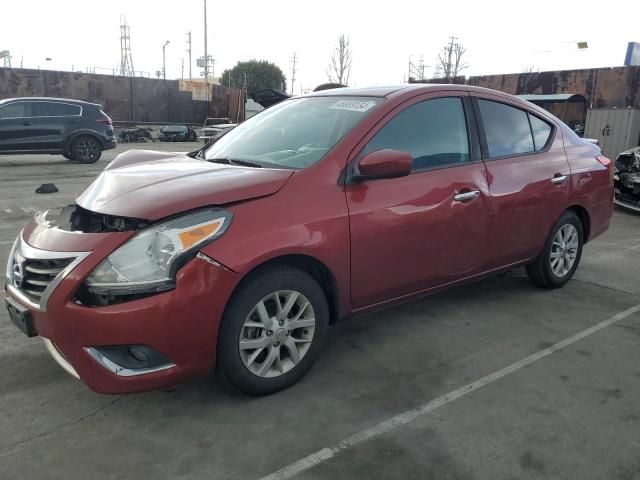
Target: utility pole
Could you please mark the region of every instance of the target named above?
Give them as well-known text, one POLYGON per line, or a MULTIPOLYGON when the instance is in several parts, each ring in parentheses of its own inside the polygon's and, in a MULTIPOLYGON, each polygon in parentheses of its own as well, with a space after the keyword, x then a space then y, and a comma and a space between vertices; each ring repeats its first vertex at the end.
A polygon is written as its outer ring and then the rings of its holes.
POLYGON ((190 30, 187 34, 187 40, 188 50, 187 48, 189 63, 189 79, 191 82, 192 78, 192 57, 191 36, 191 32, 190 30))
POLYGON ((452 61, 452 57, 454 45, 454 41, 457 40, 457 37, 450 36, 450 45, 448 51, 447 70, 446 68, 445 77, 448 79, 450 79, 450 83, 453 83, 453 79, 452 81, 451 76, 453 70, 452 61))
POLYGON ((135 74, 132 58, 130 43, 130 29, 124 16, 121 19, 120 32, 121 30, 120 42, 121 52, 120 75, 125 76, 134 76, 135 74))
POLYGON ((207 0, 203 0, 204 4, 204 55, 205 59, 204 70, 205 86, 206 84, 208 88, 208 71, 209 73, 208 65, 209 61, 208 52, 207 26, 207 0))
POLYGON ((163 45, 163 67, 162 71, 163 79, 166 80, 166 47, 170 42, 167 40, 163 45))
POLYGON ((294 93, 294 89, 295 77, 296 69, 297 53, 294 52, 292 59, 292 63, 291 84, 291 95, 295 94, 294 93))
POLYGON ((408 76, 407 83, 409 83, 411 78, 415 79, 416 81, 421 82, 425 80, 425 68, 430 66, 424 64, 424 58, 421 54, 419 57, 419 63, 415 64, 412 60, 412 55, 409 55, 409 61, 408 76))
POLYGON ((181 60, 181 80, 184 80, 184 57, 182 57, 181 60))

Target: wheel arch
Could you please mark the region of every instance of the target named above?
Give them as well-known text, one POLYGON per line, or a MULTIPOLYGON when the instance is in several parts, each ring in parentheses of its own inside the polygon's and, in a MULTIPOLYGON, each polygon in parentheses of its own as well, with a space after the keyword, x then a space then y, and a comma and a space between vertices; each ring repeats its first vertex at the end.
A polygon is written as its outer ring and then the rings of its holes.
POLYGON ((69 153, 73 143, 77 138, 84 136, 88 136, 94 138, 100 145, 102 150, 104 150, 105 145, 104 141, 98 133, 90 130, 78 130, 80 131, 75 131, 67 137, 64 144, 63 151, 69 153))
POLYGON ((340 294, 339 287, 334 274, 327 265, 315 257, 304 254, 285 254, 270 258, 254 266, 244 275, 242 279, 234 289, 230 297, 231 299, 245 282, 266 268, 276 265, 284 265, 296 268, 303 271, 316 280, 323 291, 327 300, 330 314, 330 324, 336 323, 341 316, 342 309, 340 303, 340 294))
POLYGON ((581 222, 583 227, 584 237, 584 244, 590 239, 591 223, 590 216, 586 208, 580 205, 576 204, 569 207, 566 211, 572 211, 577 215, 581 222))

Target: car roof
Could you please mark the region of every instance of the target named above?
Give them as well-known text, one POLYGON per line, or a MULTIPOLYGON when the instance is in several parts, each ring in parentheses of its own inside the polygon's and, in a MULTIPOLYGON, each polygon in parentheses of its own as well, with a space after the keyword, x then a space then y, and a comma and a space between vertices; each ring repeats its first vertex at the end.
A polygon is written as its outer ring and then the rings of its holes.
POLYGON ((460 90, 467 91, 471 89, 468 85, 448 84, 402 84, 398 85, 361 87, 349 87, 329 89, 310 93, 303 96, 363 96, 388 97, 395 94, 416 93, 441 90, 445 89, 450 90, 460 90))
POLYGON ((498 96, 516 98, 511 95, 495 90, 486 88, 460 84, 445 84, 405 84, 385 86, 357 87, 333 88, 335 89, 324 90, 303 95, 303 97, 322 96, 362 96, 385 97, 400 95, 425 93, 430 91, 457 90, 467 92, 486 93, 498 96))
POLYGON ((68 103, 82 105, 89 105, 99 107, 102 105, 94 103, 75 99, 60 98, 52 97, 18 97, 16 98, 12 98, 4 99, 0 100, 0 104, 15 101, 50 101, 68 103))

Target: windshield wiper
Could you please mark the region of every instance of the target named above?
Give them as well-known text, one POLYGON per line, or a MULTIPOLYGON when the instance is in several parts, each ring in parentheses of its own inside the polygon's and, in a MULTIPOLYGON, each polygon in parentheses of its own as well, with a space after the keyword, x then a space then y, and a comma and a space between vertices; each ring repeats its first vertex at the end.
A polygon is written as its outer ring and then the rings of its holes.
POLYGON ((245 160, 225 158, 221 158, 207 159, 207 161, 215 163, 228 164, 244 166, 252 167, 257 168, 262 168, 262 165, 258 163, 245 160))

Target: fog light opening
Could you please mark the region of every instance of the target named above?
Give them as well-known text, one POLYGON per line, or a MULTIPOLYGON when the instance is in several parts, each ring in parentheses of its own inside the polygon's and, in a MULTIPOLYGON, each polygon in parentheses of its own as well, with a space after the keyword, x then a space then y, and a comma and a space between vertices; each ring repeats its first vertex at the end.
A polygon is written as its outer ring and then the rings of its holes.
POLYGON ((149 361, 147 356, 144 350, 141 348, 137 346, 133 346, 128 348, 128 352, 135 360, 144 364, 144 366, 148 366, 149 361))

